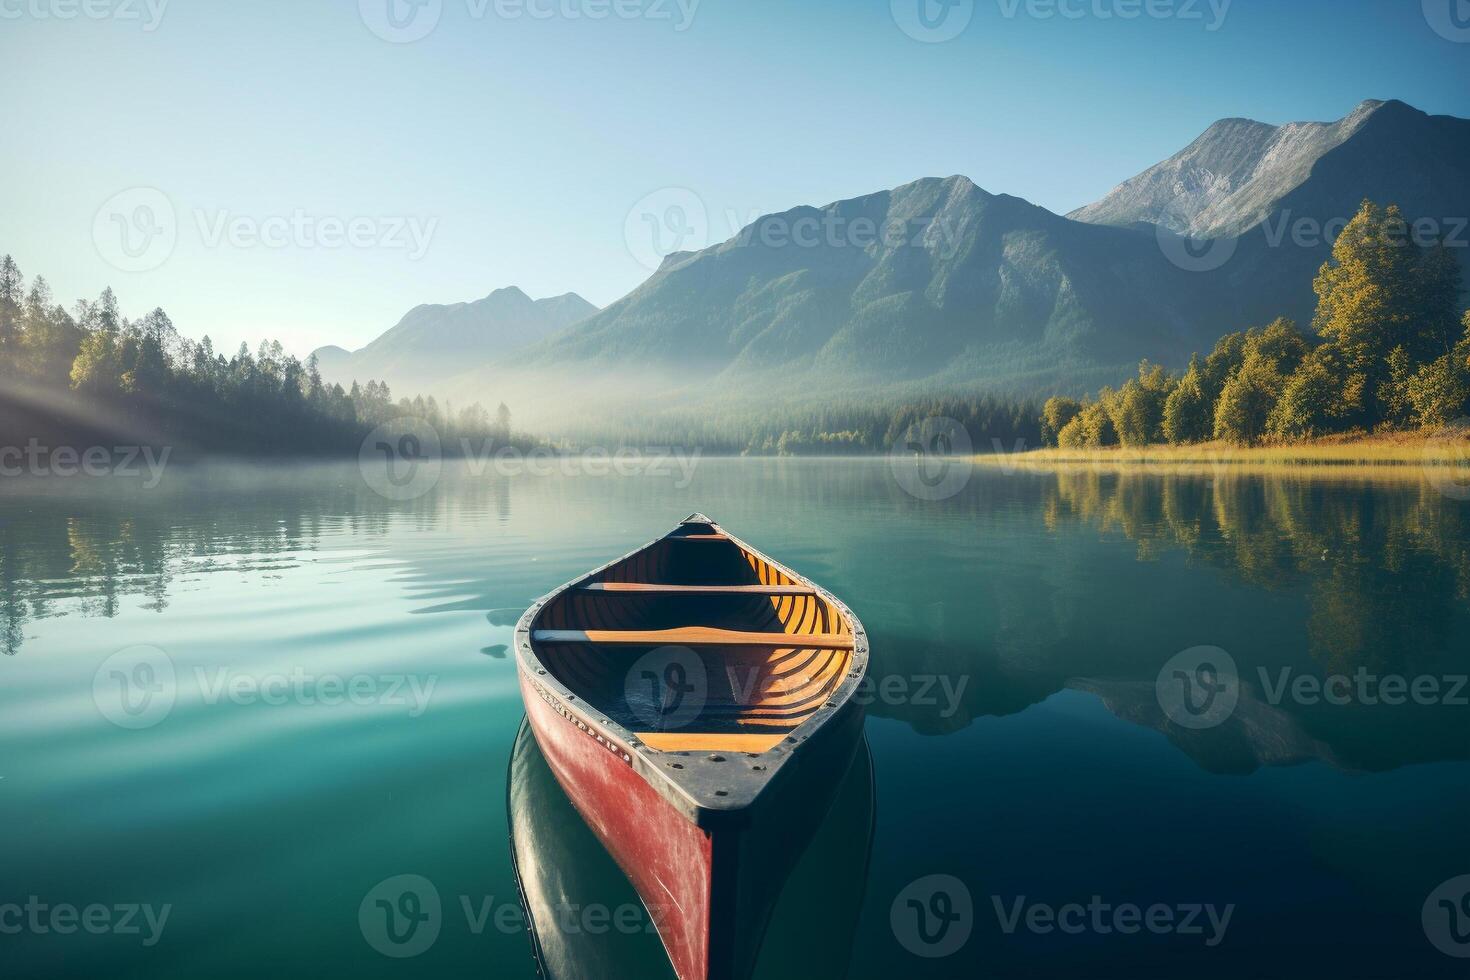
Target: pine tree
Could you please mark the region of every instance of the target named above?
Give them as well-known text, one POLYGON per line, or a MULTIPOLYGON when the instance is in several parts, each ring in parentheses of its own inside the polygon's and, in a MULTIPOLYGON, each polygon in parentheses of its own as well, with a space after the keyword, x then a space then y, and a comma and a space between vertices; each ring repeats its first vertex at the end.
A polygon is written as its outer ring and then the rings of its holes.
POLYGON ((11 372, 17 371, 21 345, 21 321, 25 292, 24 279, 18 266, 10 255, 0 256, 0 371, 11 372))

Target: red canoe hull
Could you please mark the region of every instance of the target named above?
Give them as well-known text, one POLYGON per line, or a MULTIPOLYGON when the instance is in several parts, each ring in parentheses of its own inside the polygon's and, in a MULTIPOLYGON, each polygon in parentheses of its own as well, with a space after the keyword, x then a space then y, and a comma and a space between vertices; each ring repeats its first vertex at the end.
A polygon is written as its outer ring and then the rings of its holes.
POLYGON ((636 773, 621 748, 610 748, 558 710, 522 673, 521 688, 531 726, 547 762, 573 804, 628 877, 648 908, 680 980, 707 980, 710 976, 710 916, 713 873, 713 837, 693 824, 636 773))
POLYGON ((840 778, 847 770, 860 743, 862 711, 854 705, 835 716, 818 739, 802 749, 800 772, 773 786, 739 822, 708 829, 697 826, 645 780, 633 767, 631 751, 600 734, 578 704, 566 704, 522 672, 519 678, 530 726, 553 774, 581 816, 627 876, 648 909, 679 980, 745 980, 752 971, 773 905, 789 873, 826 813, 840 778))

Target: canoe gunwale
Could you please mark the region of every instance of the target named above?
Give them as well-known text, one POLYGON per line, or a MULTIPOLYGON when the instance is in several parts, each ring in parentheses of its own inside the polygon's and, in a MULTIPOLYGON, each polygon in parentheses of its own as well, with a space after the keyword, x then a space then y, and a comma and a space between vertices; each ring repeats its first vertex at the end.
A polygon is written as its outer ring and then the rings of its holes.
POLYGON ((687 818, 702 828, 744 823, 750 805, 768 785, 781 777, 809 739, 828 727, 840 732, 850 726, 849 713, 862 711, 854 697, 868 671, 869 645, 864 626, 847 604, 809 578, 766 555, 702 515, 695 513, 666 533, 567 582, 533 602, 517 622, 514 637, 518 666, 531 687, 569 722, 606 747, 617 762, 628 765, 687 818), (760 753, 741 753, 718 763, 703 751, 662 752, 645 745, 633 732, 609 718, 570 689, 540 658, 533 637, 534 623, 544 608, 564 593, 577 589, 618 564, 660 543, 689 523, 706 523, 728 538, 730 543, 808 587, 845 617, 852 630, 851 661, 841 680, 816 710, 783 737, 780 743, 760 753), (666 766, 669 759, 677 759, 683 766, 676 774, 666 766))

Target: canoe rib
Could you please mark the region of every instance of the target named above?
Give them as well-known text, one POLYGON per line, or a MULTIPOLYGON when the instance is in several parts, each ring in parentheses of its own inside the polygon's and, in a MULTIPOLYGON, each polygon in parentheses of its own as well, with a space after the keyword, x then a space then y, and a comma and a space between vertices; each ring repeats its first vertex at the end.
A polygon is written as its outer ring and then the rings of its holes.
POLYGON ((577 591, 603 593, 623 593, 657 595, 751 595, 774 596, 813 596, 817 594, 815 588, 807 586, 778 584, 767 585, 751 584, 725 585, 675 585, 656 583, 630 582, 592 582, 579 587, 577 591))
POLYGON ((814 633, 750 632, 702 627, 683 627, 672 629, 644 630, 589 630, 547 629, 535 630, 532 635, 534 642, 547 644, 580 643, 607 645, 761 646, 818 649, 852 649, 855 642, 852 634, 814 633))

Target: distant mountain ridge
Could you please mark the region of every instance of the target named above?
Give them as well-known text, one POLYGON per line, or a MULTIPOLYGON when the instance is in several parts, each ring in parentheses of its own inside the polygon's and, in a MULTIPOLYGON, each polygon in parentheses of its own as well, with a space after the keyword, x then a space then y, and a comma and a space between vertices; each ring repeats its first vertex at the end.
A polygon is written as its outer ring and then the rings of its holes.
POLYGON ((471 367, 511 354, 596 312, 598 308, 573 292, 535 301, 515 286, 495 290, 480 300, 450 304, 424 304, 413 308, 393 327, 359 350, 351 353, 338 346, 322 347, 315 352, 324 379, 343 382, 376 380, 387 381, 395 394, 430 393, 440 388, 447 379, 471 367))
POLYGON ((1272 125, 1239 119, 1216 122, 1185 150, 1119 186, 1101 201, 1062 217, 1015 197, 984 191, 965 177, 929 178, 863 197, 764 216, 723 244, 671 256, 636 290, 580 323, 527 348, 515 360, 527 370, 556 368, 560 377, 659 369, 701 392, 740 390, 764 383, 763 396, 790 398, 856 386, 869 393, 940 388, 1038 394, 1120 382, 1143 357, 1174 366, 1227 332, 1289 314, 1305 324, 1313 310, 1312 277, 1331 250, 1328 236, 1304 244, 1291 237, 1302 218, 1327 227, 1350 218, 1363 198, 1400 203, 1408 217, 1470 215, 1470 120, 1427 115, 1400 102, 1366 101, 1339 122, 1272 125), (1168 246, 1175 232, 1196 237, 1229 236, 1218 268, 1186 262, 1168 246), (858 226, 908 229, 898 242, 857 238, 858 226), (806 248, 792 243, 800 223, 827 231, 806 248))
POLYGON ((1278 202, 1310 176, 1313 165, 1324 155, 1350 138, 1385 102, 1365 101, 1346 117, 1333 123, 1303 122, 1277 126, 1237 117, 1216 122, 1184 149, 1116 187, 1102 199, 1067 214, 1074 220, 1113 225, 1148 223, 1200 239, 1239 234, 1271 214, 1278 202))
POLYGON ((764 216, 726 243, 670 258, 640 287, 594 316, 525 350, 516 360, 527 367, 664 363, 695 375, 812 374, 818 379, 909 381, 941 375, 956 378, 1054 374, 1060 364, 1086 373, 1099 363, 1112 367, 1132 358, 1140 340, 1176 358, 1230 321, 1215 315, 1203 326, 1195 318, 1198 282, 1163 259, 1152 234, 1073 222, 1015 197, 988 193, 963 176, 925 179, 865 197, 764 216), (838 229, 810 247, 796 244, 793 228, 838 229), (1135 323, 1130 339, 1102 327, 1126 320, 1135 323), (867 229, 902 229, 890 241, 867 229))
MULTIPOLYGON (((517 410, 551 406, 574 413, 589 399, 655 410, 670 398, 689 406, 716 398, 825 403, 838 396, 875 399, 959 392, 1040 396, 1058 392, 1079 393, 1122 381, 1143 357, 1173 367, 1228 332, 1286 315, 1305 325, 1313 315, 1313 274, 1330 255, 1330 231, 1349 220, 1364 198, 1399 204, 1408 218, 1431 217, 1463 246, 1470 233, 1454 216, 1470 215, 1470 120, 1426 114, 1401 102, 1370 100, 1336 122, 1274 125, 1237 118, 1214 123, 1182 151, 1119 185, 1105 197, 1064 217, 1013 196, 988 192, 964 177, 926 178, 865 196, 762 216, 727 241, 696 251, 673 253, 636 289, 599 312, 573 302, 560 327, 530 330, 461 358, 462 373, 444 386, 458 400, 486 397, 518 384, 517 410), (1204 262, 1183 253, 1180 235, 1202 240, 1204 262)), ((418 326, 416 312, 354 358, 377 369, 401 349, 392 334, 418 326)), ((1454 250, 1470 271, 1470 247, 1454 250)))

